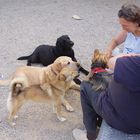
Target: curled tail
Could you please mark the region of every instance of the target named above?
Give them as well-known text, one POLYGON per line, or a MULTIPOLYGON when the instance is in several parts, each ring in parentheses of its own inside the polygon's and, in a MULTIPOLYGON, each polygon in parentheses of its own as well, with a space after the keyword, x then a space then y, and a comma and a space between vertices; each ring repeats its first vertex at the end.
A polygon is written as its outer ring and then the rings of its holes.
POLYGON ((19 95, 21 91, 23 91, 24 88, 28 87, 28 84, 26 80, 22 78, 18 77, 20 78, 16 78, 12 80, 10 84, 11 94, 12 97, 17 96, 19 95))
POLYGON ((27 56, 22 56, 16 59, 19 60, 25 60, 29 59, 29 58, 31 55, 27 56))
POLYGON ((11 94, 12 92, 12 97, 14 97, 18 95, 19 95, 23 88, 22 89, 22 84, 20 83, 15 83, 12 85, 11 94))

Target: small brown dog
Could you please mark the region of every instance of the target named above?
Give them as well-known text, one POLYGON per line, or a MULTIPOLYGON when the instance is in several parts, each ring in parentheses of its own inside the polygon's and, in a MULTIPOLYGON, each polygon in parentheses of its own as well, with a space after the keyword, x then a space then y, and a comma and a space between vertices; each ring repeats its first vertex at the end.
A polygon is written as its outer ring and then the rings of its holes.
POLYGON ((101 91, 106 89, 108 86, 108 84, 112 76, 112 75, 113 74, 106 70, 108 67, 107 62, 108 64, 108 58, 105 53, 101 53, 98 49, 95 49, 92 59, 91 70, 88 76, 87 77, 86 81, 90 82, 93 86, 92 85, 93 90, 97 91, 101 90, 101 91))
POLYGON ((7 101, 7 105, 9 112, 9 117, 8 119, 11 126, 15 125, 16 124, 12 122, 14 117, 18 111, 25 102, 26 101, 31 100, 37 102, 43 102, 47 103, 47 101, 52 103, 53 105, 54 112, 57 114, 57 118, 61 121, 65 121, 66 120, 61 114, 61 104, 63 104, 66 108, 69 111, 73 111, 73 109, 70 104, 66 101, 64 97, 67 90, 71 88, 79 90, 80 89, 79 85, 75 84, 73 81, 73 79, 79 75, 78 70, 68 67, 64 67, 57 76, 54 81, 44 83, 40 85, 33 85, 29 87, 25 88, 23 88, 21 83, 15 83, 13 86, 12 92, 10 93, 7 101))

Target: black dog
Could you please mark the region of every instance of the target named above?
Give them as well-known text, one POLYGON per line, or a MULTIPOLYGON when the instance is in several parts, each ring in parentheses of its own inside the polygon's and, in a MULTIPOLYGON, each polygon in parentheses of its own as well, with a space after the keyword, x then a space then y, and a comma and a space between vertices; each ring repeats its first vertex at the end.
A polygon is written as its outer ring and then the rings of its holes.
MULTIPOLYGON (((43 66, 48 66, 48 65, 53 63, 56 59, 57 58, 60 56, 66 56, 71 57, 73 61, 77 61, 75 57, 74 50, 72 48, 74 44, 74 42, 70 40, 69 36, 67 35, 62 35, 62 36, 58 38, 56 42, 56 46, 46 45, 41 45, 37 47, 31 55, 27 56, 23 56, 18 58, 17 60, 27 60, 27 65, 30 66, 31 66, 32 63, 37 63, 45 65, 43 66)), ((80 67, 79 71, 80 71, 86 75, 88 75, 89 72, 82 67, 80 67)), ((75 82, 80 84, 80 81, 78 82, 79 81, 75 82)))
POLYGON ((27 60, 27 65, 30 66, 31 66, 31 63, 39 63, 45 65, 43 66, 48 66, 48 65, 53 63, 56 59, 57 58, 60 56, 67 56, 71 57, 73 61, 77 61, 76 60, 74 56, 74 52, 72 48, 72 47, 74 44, 74 42, 70 40, 71 39, 67 36, 69 35, 62 35, 62 36, 58 38, 56 42, 56 46, 46 45, 41 45, 37 47, 31 55, 27 56, 23 56, 18 58, 18 60, 27 60))

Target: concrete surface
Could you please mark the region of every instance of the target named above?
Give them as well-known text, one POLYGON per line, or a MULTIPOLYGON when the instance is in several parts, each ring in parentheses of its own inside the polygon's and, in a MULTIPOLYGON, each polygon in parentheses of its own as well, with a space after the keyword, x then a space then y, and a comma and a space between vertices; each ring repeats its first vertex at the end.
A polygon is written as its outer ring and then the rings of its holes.
MULTIPOLYGON (((58 37, 64 34, 68 34, 75 43, 74 48, 76 57, 81 63, 85 68, 90 69, 90 65, 92 53, 95 48, 99 48, 102 50, 106 47, 111 38, 120 30, 120 26, 118 23, 117 13, 120 8, 122 4, 132 1, 132 0, 0 0, 0 71, 3 79, 7 78, 15 71, 16 67, 26 64, 26 61, 17 61, 16 58, 22 55, 30 54, 38 45, 43 44, 52 44, 54 45, 57 38, 58 37), (76 14, 76 15, 81 16, 82 20, 76 20, 71 17, 76 14)), ((52 113, 52 109, 51 105, 47 104, 28 103, 23 106, 19 113, 19 118, 17 121, 17 125, 13 128, 9 126, 7 122, 7 118, 8 114, 6 106, 6 102, 9 90, 8 87, 0 87, 0 121, 1 119, 0 128, 0 140, 74 140, 71 131, 76 127, 80 128, 84 128, 82 121, 82 114, 80 105, 79 92, 70 91, 67 97, 69 101, 75 109, 75 112, 71 113, 67 112, 63 109, 64 116, 67 118, 67 121, 62 123, 57 120, 55 115, 52 113)), ((140 0, 133 0, 134 3, 140 5, 140 0)))

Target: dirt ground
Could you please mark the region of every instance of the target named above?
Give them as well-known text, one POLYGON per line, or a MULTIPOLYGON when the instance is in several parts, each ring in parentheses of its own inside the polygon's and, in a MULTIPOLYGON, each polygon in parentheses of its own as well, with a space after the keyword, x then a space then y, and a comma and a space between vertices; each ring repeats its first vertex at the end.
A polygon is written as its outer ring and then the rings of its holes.
MULTIPOLYGON (((98 49, 104 50, 111 38, 120 30, 120 26, 118 22, 117 13, 120 8, 122 4, 132 1, 132 0, 0 0, 0 65, 0 73, 1 79, 5 79, 9 78, 16 68, 26 64, 26 61, 17 61, 16 58, 23 55, 27 55, 31 53, 38 45, 45 44, 50 44, 55 45, 55 42, 58 37, 64 34, 68 34, 75 44, 73 48, 74 48, 76 58, 81 62, 82 66, 89 70, 90 69, 91 57, 93 52, 95 48, 100 48, 98 49), (81 17, 81 20, 76 20, 72 18, 73 15, 77 15, 81 17)), ((71 105, 75 108, 75 112, 67 112, 63 108, 63 114, 68 120, 64 122, 59 122, 56 117, 52 112, 52 108, 50 104, 34 103, 28 103, 24 105, 22 109, 18 112, 19 117, 17 121, 17 125, 14 127, 10 127, 7 122, 8 111, 7 110, 6 103, 9 91, 9 87, 0 87, 0 140, 74 140, 71 132, 75 128, 84 128, 82 121, 82 114, 80 104, 79 93, 71 90, 66 98, 67 98, 71 105)), ((140 0, 133 0, 134 3, 140 5, 140 0)), ((85 78, 81 74, 81 79, 85 78)))

